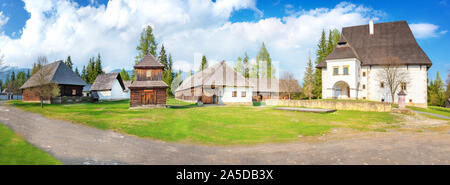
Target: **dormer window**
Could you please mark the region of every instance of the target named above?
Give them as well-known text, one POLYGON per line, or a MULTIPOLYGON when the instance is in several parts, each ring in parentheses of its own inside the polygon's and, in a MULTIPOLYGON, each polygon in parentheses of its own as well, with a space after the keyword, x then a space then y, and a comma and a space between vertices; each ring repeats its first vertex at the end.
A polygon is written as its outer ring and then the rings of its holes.
POLYGON ((345 46, 347 43, 348 42, 338 42, 338 46, 345 46))

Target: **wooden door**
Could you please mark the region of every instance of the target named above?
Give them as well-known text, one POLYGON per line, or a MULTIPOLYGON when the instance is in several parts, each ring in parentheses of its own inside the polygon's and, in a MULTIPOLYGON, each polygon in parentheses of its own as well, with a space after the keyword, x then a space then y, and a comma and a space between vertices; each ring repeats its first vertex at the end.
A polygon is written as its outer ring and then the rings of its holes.
POLYGON ((141 93, 141 104, 145 105, 152 104, 156 104, 156 92, 153 90, 143 90, 145 91, 141 93))

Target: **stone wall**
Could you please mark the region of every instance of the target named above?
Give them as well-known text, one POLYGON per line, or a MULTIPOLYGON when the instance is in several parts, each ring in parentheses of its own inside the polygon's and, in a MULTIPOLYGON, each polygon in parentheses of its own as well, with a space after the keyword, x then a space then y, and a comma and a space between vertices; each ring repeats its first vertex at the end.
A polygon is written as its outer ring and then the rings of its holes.
POLYGON ((281 100, 271 99, 264 101, 266 105, 277 106, 292 106, 312 108, 336 109, 339 110, 351 110, 364 111, 385 112, 390 112, 392 109, 390 104, 381 102, 357 101, 348 100, 350 101, 317 100, 281 100))

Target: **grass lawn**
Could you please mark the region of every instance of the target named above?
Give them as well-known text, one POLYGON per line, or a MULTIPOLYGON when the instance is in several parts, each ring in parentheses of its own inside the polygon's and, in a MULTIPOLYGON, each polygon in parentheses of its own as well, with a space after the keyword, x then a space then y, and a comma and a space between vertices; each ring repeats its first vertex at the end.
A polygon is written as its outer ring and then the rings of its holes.
POLYGON ((391 113, 347 111, 338 111, 334 113, 310 113, 275 110, 270 107, 219 106, 211 107, 198 107, 193 104, 179 101, 172 99, 168 99, 168 104, 176 104, 185 106, 174 106, 170 108, 154 109, 129 109, 129 101, 59 105, 46 105, 42 110, 37 103, 24 103, 20 101, 12 101, 8 103, 24 110, 42 114, 47 117, 57 119, 70 121, 103 129, 109 129, 142 137, 146 137, 168 141, 223 145, 242 144, 252 144, 272 142, 284 142, 298 140, 298 135, 311 136, 327 133, 332 127, 342 127, 363 130, 382 131, 387 128, 393 127, 397 117, 391 113))
POLYGON ((28 143, 21 137, 16 134, 11 130, 0 122, 0 165, 47 165, 62 164, 50 155, 28 143))
POLYGON ((408 106, 407 108, 411 108, 413 110, 425 112, 432 113, 445 116, 450 117, 450 108, 441 107, 435 106, 428 106, 427 108, 413 107, 408 106))

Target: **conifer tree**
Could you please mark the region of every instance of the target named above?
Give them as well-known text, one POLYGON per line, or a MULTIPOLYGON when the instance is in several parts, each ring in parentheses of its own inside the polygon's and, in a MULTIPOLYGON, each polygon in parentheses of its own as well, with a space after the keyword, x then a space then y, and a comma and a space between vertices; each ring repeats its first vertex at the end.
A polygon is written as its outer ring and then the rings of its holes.
POLYGON ((120 73, 121 76, 123 81, 129 81, 130 79, 128 72, 125 71, 125 69, 122 69, 120 73))
POLYGON ((311 57, 309 54, 307 65, 304 76, 303 88, 302 93, 304 97, 310 99, 314 96, 313 91, 314 85, 313 81, 314 69, 311 59, 311 57))
POLYGON ((73 70, 73 64, 70 56, 69 55, 64 63, 72 70, 73 70))
POLYGON ((75 72, 80 78, 81 76, 79 72, 78 67, 75 68, 75 72))
POLYGON ((233 67, 236 72, 242 75, 244 75, 244 67, 243 62, 241 57, 238 57, 236 63, 235 61, 234 67, 233 67))
MULTIPOLYGON (((150 53, 151 54, 155 57, 157 57, 156 53, 157 47, 157 43, 155 38, 153 34, 153 30, 151 26, 148 26, 141 32, 139 44, 136 48, 137 52, 138 50, 138 54, 135 58, 135 64, 136 64, 142 60, 142 58, 143 58, 150 53)), ((135 71, 133 68, 132 78, 133 82, 135 79, 135 71)))
MULTIPOLYGON (((321 39, 320 37, 319 43, 317 47, 316 55, 316 59, 315 63, 316 65, 320 63, 325 57, 327 49, 326 39, 325 32, 326 31, 322 30, 321 39)), ((322 98, 322 71, 320 70, 315 70, 314 77, 314 87, 313 94, 315 98, 322 98)))
POLYGON ((261 47, 256 58, 256 74, 257 78, 263 77, 264 78, 271 78, 274 73, 274 71, 272 71, 272 63, 269 52, 268 51, 264 43, 265 42, 263 42, 261 47))
POLYGON ((87 73, 86 68, 84 65, 82 71, 81 76, 82 80, 86 82, 87 83, 88 83, 88 79, 87 75, 88 77, 87 73))
POLYGON ((208 62, 205 55, 204 56, 203 54, 202 59, 199 71, 201 71, 207 68, 208 66, 208 62))
POLYGON ((244 76, 245 78, 249 78, 250 76, 250 70, 249 61, 249 57, 247 53, 248 52, 245 52, 243 61, 244 71, 244 76))

